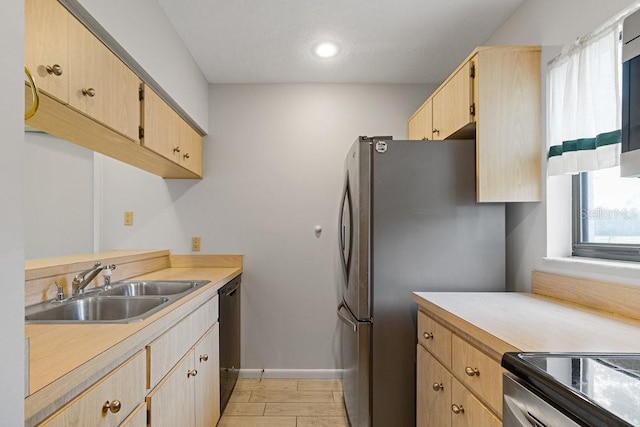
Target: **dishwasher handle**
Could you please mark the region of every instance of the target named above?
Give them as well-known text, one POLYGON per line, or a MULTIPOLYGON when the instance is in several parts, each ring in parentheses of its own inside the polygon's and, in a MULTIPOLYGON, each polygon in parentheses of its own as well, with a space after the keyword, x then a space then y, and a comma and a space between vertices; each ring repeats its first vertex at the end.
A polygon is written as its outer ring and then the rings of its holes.
POLYGON ((226 285, 222 288, 221 288, 219 292, 220 296, 233 296, 236 292, 238 289, 240 285, 240 281, 236 281, 226 285))
POLYGON ((352 321, 348 314, 346 315, 342 313, 342 308, 346 309, 346 305, 342 302, 338 305, 337 310, 337 314, 340 319, 347 324, 353 329, 353 332, 357 332, 357 328, 358 326, 356 322, 352 321))

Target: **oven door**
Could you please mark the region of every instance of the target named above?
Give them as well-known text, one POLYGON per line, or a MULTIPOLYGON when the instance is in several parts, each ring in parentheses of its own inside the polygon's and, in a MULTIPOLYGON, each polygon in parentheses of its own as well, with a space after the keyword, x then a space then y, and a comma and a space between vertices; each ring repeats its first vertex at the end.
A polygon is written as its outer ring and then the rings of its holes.
POLYGON ((503 403, 503 427, 581 427, 576 423, 541 398, 525 386, 523 382, 509 374, 503 374, 503 390, 504 394, 503 403))

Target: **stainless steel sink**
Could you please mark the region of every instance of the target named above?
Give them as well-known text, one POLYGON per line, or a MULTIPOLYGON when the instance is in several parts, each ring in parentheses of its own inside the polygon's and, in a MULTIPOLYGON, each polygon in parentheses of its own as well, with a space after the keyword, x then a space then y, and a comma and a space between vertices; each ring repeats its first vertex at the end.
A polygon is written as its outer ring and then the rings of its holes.
POLYGON ((193 289, 201 285, 208 283, 207 281, 134 281, 132 282, 122 282, 112 285, 110 289, 101 291, 99 295, 108 296, 138 296, 159 295, 163 296, 179 294, 193 289))
POLYGON ((89 296, 57 303, 49 303, 54 307, 32 313, 25 316, 26 321, 61 322, 75 321, 80 322, 118 322, 125 319, 132 321, 145 314, 151 314, 152 310, 156 311, 169 301, 169 298, 163 297, 114 298, 95 296, 89 296))
POLYGON ((98 288, 81 295, 58 302, 48 302, 27 307, 25 319, 27 324, 40 323, 129 323, 141 320, 149 316, 206 284, 208 280, 192 280, 188 281, 172 280, 162 280, 160 281, 137 281, 117 282, 112 284, 107 288, 98 288))

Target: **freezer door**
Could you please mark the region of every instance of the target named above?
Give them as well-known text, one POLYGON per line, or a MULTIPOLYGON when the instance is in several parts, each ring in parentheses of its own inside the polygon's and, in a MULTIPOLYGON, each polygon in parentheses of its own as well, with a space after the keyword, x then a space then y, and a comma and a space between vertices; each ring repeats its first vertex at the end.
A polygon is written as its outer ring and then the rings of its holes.
POLYGON ((371 143, 359 140, 352 145, 345 162, 345 181, 339 215, 339 249, 343 273, 342 296, 353 315, 359 320, 370 320, 371 314, 369 292, 370 203, 370 183, 371 143))
POLYGON ((358 322, 349 311, 343 301, 338 307, 338 316, 341 320, 341 333, 343 377, 343 388, 345 404, 351 427, 371 427, 370 384, 370 354, 371 324, 367 322, 358 322))

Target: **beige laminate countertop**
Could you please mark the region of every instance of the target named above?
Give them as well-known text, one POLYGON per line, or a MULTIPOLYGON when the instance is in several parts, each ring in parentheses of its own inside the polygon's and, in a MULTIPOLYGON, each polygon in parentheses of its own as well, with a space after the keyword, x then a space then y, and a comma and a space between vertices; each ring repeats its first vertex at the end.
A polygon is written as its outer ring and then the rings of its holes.
POLYGON ((242 272, 242 267, 216 268, 168 268, 131 278, 137 280, 156 280, 163 279, 186 280, 210 280, 210 283, 171 304, 162 310, 139 322, 120 324, 25 324, 25 335, 29 340, 30 357, 29 376, 29 389, 32 394, 53 385, 76 369, 130 338, 140 335, 140 341, 170 326, 164 324, 171 314, 183 311, 189 303, 195 304, 203 294, 213 295, 217 290, 242 272))
POLYGON ((579 352, 640 352, 640 321, 618 316, 564 301, 531 293, 491 292, 466 293, 415 292, 413 296, 414 301, 428 312, 485 348, 498 360, 507 351, 579 352))

